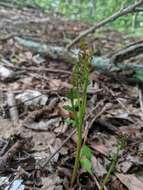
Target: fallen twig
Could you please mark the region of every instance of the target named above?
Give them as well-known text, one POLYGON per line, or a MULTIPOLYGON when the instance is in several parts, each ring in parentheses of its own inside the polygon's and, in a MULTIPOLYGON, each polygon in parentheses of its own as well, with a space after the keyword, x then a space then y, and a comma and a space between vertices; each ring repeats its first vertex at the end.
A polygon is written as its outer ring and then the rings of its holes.
POLYGON ((52 159, 62 148, 70 139, 76 132, 76 129, 74 129, 63 142, 59 148, 46 160, 44 164, 40 165, 41 168, 47 167, 46 166, 52 159))
MULTIPOLYGON (((86 128, 85 126, 84 137, 84 143, 86 143, 88 135, 88 133, 92 126, 95 121, 106 111, 107 107, 108 106, 104 106, 100 112, 94 117, 93 117, 87 126, 86 128)), ((94 107, 88 115, 87 118, 92 117, 90 116, 94 115, 94 111, 97 109, 100 104, 97 104, 96 107, 94 107)))
POLYGON ((143 41, 141 41, 134 43, 129 45, 129 46, 126 47, 121 49, 122 50, 116 51, 118 52, 114 54, 111 59, 111 62, 117 64, 115 63, 120 63, 126 59, 128 59, 132 57, 134 57, 142 53, 143 53, 143 41))
POLYGON ((24 144, 26 143, 25 140, 17 140, 17 142, 3 155, 0 159, 0 171, 4 172, 8 170, 9 170, 9 163, 17 151, 19 151, 22 147, 23 149, 24 144))
MULTIPOLYGON (((73 64, 77 61, 78 61, 78 57, 79 49, 73 49, 69 54, 69 51, 64 49, 63 47, 55 46, 50 46, 46 44, 42 44, 38 42, 35 42, 18 37, 15 37, 15 39, 19 44, 20 45, 30 50, 34 50, 35 51, 43 54, 48 56, 49 58, 54 59, 60 60, 73 64)), ((112 64, 112 60, 114 56, 114 54, 111 58, 111 59, 100 57, 93 56, 91 62, 91 64, 99 70, 104 71, 110 72, 113 70, 127 70, 131 69, 135 71, 139 69, 143 69, 143 65, 135 64, 134 63, 124 64, 117 63, 117 65, 113 64, 115 63, 112 64)), ((138 54, 142 52, 142 44, 138 43, 139 47, 137 46, 133 46, 131 45, 135 52, 136 51, 138 51, 138 52, 139 53, 138 54), (138 48, 140 49, 139 52, 138 49, 138 48)), ((58 70, 56 71, 56 69, 47 69, 47 71, 52 72, 55 70, 55 72, 62 72, 66 74, 69 74, 69 71, 58 70)), ((19 67, 13 66, 13 65, 9 63, 10 64, 6 65, 15 68, 20 69, 19 67)), ((36 70, 36 68, 23 68, 32 71, 36 70)), ((118 58, 119 60, 121 56, 122 58, 122 54, 118 53, 118 58)), ((129 46, 123 48, 123 50, 127 49, 128 50, 129 46)), ((40 71, 46 70, 46 68, 40 68, 43 70, 40 71)), ((132 55, 132 51, 130 52, 131 51, 128 52, 127 50, 127 55, 129 52, 131 53, 132 55)), ((122 51, 121 49, 120 52, 122 51)))
POLYGON ((7 149, 9 145, 9 140, 7 141, 6 142, 0 151, 0 157, 3 156, 7 149))
POLYGON ((67 45, 66 49, 68 49, 68 50, 75 44, 80 41, 80 39, 84 37, 90 33, 94 32, 97 29, 107 24, 107 23, 115 21, 116 19, 127 14, 132 12, 138 7, 143 4, 143 0, 139 0, 141 1, 136 1, 135 3, 131 5, 126 8, 124 8, 120 10, 112 15, 106 18, 102 21, 96 24, 90 28, 82 32, 81 33, 80 35, 75 38, 72 42, 67 45))
POLYGON ((104 84, 104 88, 111 94, 111 96, 115 97, 114 98, 121 106, 127 113, 131 113, 130 112, 126 106, 117 98, 116 97, 116 96, 113 91, 106 86, 104 84))

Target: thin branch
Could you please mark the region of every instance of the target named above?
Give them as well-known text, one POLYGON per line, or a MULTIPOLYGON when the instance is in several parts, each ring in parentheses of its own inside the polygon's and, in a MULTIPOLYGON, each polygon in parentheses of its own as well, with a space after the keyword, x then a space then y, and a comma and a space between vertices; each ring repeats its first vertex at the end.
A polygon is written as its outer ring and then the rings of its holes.
POLYGON ((120 10, 112 15, 106 18, 102 21, 94 25, 88 29, 82 32, 80 33, 82 34, 78 34, 80 35, 76 37, 72 42, 67 45, 66 49, 68 50, 75 44, 80 41, 80 39, 84 37, 90 33, 94 32, 97 29, 107 24, 107 23, 115 21, 116 19, 120 17, 130 13, 132 12, 138 7, 143 4, 143 0, 139 0, 141 1, 135 2, 135 3, 131 5, 126 8, 124 8, 120 10))
POLYGON ((46 160, 44 164, 41 165, 41 168, 47 167, 46 166, 53 158, 62 148, 70 139, 76 132, 76 129, 74 129, 63 142, 59 148, 46 160))

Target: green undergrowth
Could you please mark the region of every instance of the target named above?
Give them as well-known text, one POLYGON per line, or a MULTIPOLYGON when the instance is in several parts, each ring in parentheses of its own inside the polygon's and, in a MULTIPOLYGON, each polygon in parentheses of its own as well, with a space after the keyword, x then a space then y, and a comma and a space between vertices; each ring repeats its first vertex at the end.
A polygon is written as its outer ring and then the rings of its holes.
POLYGON ((92 158, 92 153, 88 145, 84 144, 82 138, 84 130, 84 120, 86 112, 87 106, 87 90, 89 82, 89 67, 91 60, 91 55, 86 46, 83 42, 81 45, 81 50, 79 54, 79 60, 75 65, 73 69, 72 78, 72 83, 73 87, 69 92, 66 97, 70 100, 71 104, 65 108, 72 113, 72 118, 67 120, 68 124, 72 124, 76 129, 77 138, 77 142, 75 158, 75 162, 71 179, 71 185, 72 187, 77 177, 77 173, 79 168, 80 163, 84 169, 90 173, 92 172, 91 160, 92 158))

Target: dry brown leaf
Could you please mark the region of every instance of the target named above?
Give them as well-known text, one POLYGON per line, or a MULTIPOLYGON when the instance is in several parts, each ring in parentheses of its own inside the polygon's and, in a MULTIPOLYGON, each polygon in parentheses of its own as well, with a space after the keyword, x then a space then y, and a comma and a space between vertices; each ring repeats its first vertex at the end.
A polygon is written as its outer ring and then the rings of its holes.
POLYGON ((69 89, 73 86, 72 85, 66 82, 64 82, 59 79, 51 79, 49 82, 50 89, 53 90, 57 90, 61 88, 64 88, 69 89))
POLYGON ((59 115, 63 118, 65 119, 70 117, 69 112, 69 110, 68 112, 65 108, 64 110, 64 105, 63 105, 60 103, 59 103, 57 108, 58 110, 59 115))
POLYGON ((130 190, 143 190, 143 184, 136 176, 132 174, 128 175, 120 174, 116 174, 116 175, 123 184, 130 190))
POLYGON ((60 186, 61 181, 59 177, 55 175, 53 175, 46 177, 42 178, 42 181, 43 185, 41 189, 42 190, 53 190, 58 187, 61 186, 61 184, 60 186))
POLYGON ((104 144, 96 144, 94 143, 90 145, 91 148, 97 151, 106 156, 107 156, 109 152, 107 148, 104 144))
POLYGON ((51 130, 56 127, 58 127, 60 122, 61 122, 61 119, 58 117, 54 117, 56 118, 45 119, 47 120, 42 120, 38 122, 34 122, 34 121, 30 123, 31 122, 27 123, 29 122, 26 123, 25 121, 24 126, 27 128, 32 129, 38 131, 46 131, 51 130))
POLYGON ((59 134, 63 134, 68 130, 69 126, 65 124, 61 123, 60 126, 55 128, 54 131, 54 132, 59 134))
POLYGON ((93 170, 96 175, 96 176, 101 177, 103 177, 107 172, 107 171, 102 164, 101 164, 99 159, 95 159, 97 158, 94 156, 92 158, 92 164, 93 170))
MULTIPOLYGON (((54 145, 51 146, 50 144, 49 147, 52 155, 60 146, 61 146, 62 142, 58 137, 57 139, 55 139, 54 145)), ((55 162, 57 162, 59 157, 59 151, 53 158, 52 160, 55 162)))
POLYGON ((24 53, 24 55, 27 60, 31 60, 33 56, 32 52, 28 51, 24 53))
POLYGON ((141 127, 138 125, 131 125, 129 126, 123 126, 119 128, 119 132, 123 135, 125 135, 131 138, 132 137, 140 137, 141 135, 140 131, 141 127))

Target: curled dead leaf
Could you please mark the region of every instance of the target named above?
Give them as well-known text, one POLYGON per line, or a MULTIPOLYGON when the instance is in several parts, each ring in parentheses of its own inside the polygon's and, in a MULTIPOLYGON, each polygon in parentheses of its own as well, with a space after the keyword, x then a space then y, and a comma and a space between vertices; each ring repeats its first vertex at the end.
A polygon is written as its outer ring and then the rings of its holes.
POLYGON ((120 174, 116 174, 116 175, 121 182, 129 189, 127 190, 143 190, 143 184, 135 175, 131 174, 126 175, 119 173, 120 174))

